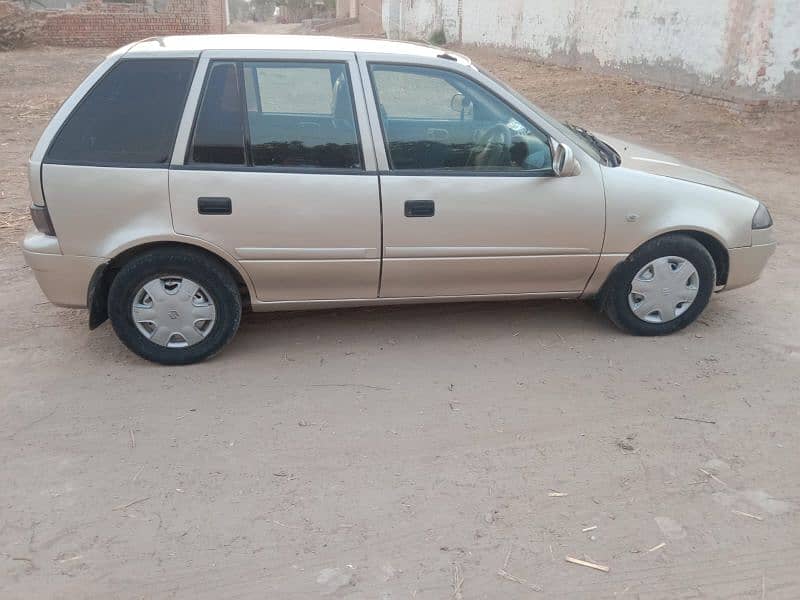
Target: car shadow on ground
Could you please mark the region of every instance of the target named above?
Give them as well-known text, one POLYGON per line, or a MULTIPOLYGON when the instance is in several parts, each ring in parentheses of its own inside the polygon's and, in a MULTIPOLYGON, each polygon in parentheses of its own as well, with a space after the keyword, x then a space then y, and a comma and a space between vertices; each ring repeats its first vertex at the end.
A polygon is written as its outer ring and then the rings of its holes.
POLYGON ((284 312, 246 313, 243 317, 239 332, 226 353, 246 351, 265 344, 265 339, 294 345, 307 341, 317 344, 324 339, 359 344, 398 339, 433 340, 472 339, 476 341, 518 336, 522 332, 535 332, 540 336, 562 336, 569 333, 580 333, 591 336, 615 335, 619 333, 603 315, 587 302, 548 300, 525 301, 446 303, 350 308, 284 312))
MULTIPOLYGON (((369 352, 401 344, 431 349, 453 345, 447 353, 488 344, 498 344, 536 340, 545 347, 571 337, 571 342, 617 338, 624 335, 588 302, 569 300, 522 300, 516 301, 441 303, 273 312, 244 312, 239 330, 229 345, 205 364, 223 365, 232 361, 245 362, 285 357, 285 353, 298 354, 369 352)), ((74 350, 80 352, 82 347, 90 354, 91 362, 101 364, 109 361, 146 366, 150 363, 133 355, 117 338, 110 323, 106 322, 93 332, 87 332, 81 343, 74 335, 86 326, 76 323, 69 337, 76 345, 74 350)))
MULTIPOLYGON (((509 353, 515 354, 521 343, 543 349, 559 346, 566 348, 591 343, 653 340, 629 335, 619 330, 589 302, 572 300, 522 300, 510 301, 418 304, 297 311, 245 313, 238 332, 229 345, 205 364, 225 365, 234 362, 262 362, 268 359, 302 355, 313 356, 326 353, 362 354, 391 348, 398 345, 433 351, 440 349, 451 355, 461 353, 470 354, 477 348, 508 348, 509 353)), ((87 332, 86 342, 77 342, 76 352, 84 344, 94 362, 105 363, 112 357, 114 362, 135 363, 146 366, 151 364, 128 351, 116 337, 109 322, 93 332, 87 332)), ((725 330, 725 322, 738 321, 735 308, 719 299, 711 302, 696 324, 660 340, 673 340, 684 336, 701 337, 725 330)), ((83 324, 75 324, 76 331, 84 328, 83 324)))

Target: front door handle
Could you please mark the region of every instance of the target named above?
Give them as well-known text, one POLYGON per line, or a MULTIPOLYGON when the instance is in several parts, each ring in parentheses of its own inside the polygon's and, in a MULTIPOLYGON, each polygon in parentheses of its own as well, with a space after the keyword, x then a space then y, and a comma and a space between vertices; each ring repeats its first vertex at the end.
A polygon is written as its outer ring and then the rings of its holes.
POLYGON ((406 200, 404 207, 404 213, 405 217, 433 217, 435 214, 435 203, 431 200, 406 200))
POLYGON ((206 215, 228 215, 232 214, 232 203, 230 198, 226 197, 199 197, 197 200, 198 213, 206 215))

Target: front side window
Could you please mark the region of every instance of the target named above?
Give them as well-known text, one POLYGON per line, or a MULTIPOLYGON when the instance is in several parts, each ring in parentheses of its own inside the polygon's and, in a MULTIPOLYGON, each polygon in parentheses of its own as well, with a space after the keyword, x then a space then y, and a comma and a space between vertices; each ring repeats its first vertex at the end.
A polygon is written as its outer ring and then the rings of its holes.
POLYGON ((45 162, 65 164, 141 166, 168 165, 194 69, 194 61, 189 59, 129 59, 120 61, 91 89, 72 113, 54 139, 45 158, 45 162))
POLYGON ((390 167, 394 170, 419 170, 513 172, 518 171, 549 172, 553 166, 548 136, 493 94, 468 78, 448 70, 405 65, 373 64, 369 69, 379 110, 390 167))

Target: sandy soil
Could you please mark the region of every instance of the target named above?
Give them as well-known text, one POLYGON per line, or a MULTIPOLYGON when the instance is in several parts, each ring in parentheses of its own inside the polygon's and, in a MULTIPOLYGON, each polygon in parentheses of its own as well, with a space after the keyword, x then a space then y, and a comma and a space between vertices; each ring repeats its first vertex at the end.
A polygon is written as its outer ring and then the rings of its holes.
POLYGON ((559 116, 668 151, 730 177, 767 201, 777 222, 781 246, 760 283, 715 297, 699 324, 665 339, 627 338, 583 303, 549 302, 431 306, 247 316, 234 343, 207 365, 162 369, 135 358, 118 343, 108 325, 89 333, 85 314, 48 305, 15 246, 27 224, 25 160, 51 112, 103 55, 102 50, 29 50, 0 55, 0 537, 0 597, 5 598, 310 598, 322 595, 360 599, 673 598, 800 598, 800 393, 800 203, 800 116, 797 112, 745 118, 687 96, 612 78, 553 68, 483 50, 469 51, 477 60, 559 116), (565 562, 567 555, 608 565, 608 574, 565 562))

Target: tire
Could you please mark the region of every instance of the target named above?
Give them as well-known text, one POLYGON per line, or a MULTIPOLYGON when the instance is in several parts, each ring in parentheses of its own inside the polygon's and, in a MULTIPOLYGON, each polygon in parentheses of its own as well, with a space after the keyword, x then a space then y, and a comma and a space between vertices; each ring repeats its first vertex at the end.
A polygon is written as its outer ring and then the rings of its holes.
POLYGON ((641 246, 616 268, 602 295, 602 305, 609 319, 620 329, 633 335, 648 336, 666 335, 682 329, 696 320, 708 304, 716 282, 716 270, 714 261, 706 248, 696 240, 683 234, 668 234, 648 241, 641 246), (648 313, 649 309, 656 304, 664 308, 665 317, 658 308, 648 313), (693 292, 697 295, 689 302, 680 302, 689 298, 693 292), (652 281, 647 281, 653 272, 652 281))
POLYGON ((205 360, 217 353, 232 339, 240 324, 242 308, 241 295, 237 284, 223 264, 201 252, 190 249, 174 248, 157 248, 138 255, 125 264, 113 279, 108 296, 108 312, 115 333, 128 348, 142 358, 164 365, 185 365, 205 360), (176 328, 184 332, 168 333, 176 328), (153 291, 151 296, 145 289, 153 291))

